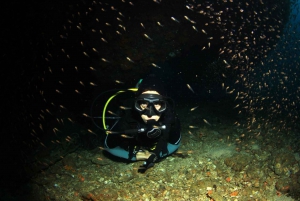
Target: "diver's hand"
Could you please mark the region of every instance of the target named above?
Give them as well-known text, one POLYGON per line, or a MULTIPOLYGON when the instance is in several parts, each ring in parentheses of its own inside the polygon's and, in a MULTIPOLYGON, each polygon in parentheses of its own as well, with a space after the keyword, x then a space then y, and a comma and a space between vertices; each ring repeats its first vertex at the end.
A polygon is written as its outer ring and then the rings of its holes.
POLYGON ((147 160, 151 155, 151 153, 147 150, 141 150, 136 153, 136 158, 138 161, 143 160, 147 160))
POLYGON ((150 157, 145 161, 143 165, 139 167, 138 171, 139 173, 143 173, 148 169, 154 166, 154 164, 157 159, 157 158, 156 154, 152 153, 151 153, 150 157))

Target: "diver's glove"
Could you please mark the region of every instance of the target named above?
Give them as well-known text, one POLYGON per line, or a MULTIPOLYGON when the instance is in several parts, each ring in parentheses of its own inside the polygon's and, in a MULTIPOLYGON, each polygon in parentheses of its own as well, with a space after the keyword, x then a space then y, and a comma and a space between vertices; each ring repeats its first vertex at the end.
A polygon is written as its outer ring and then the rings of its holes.
POLYGON ((156 154, 152 153, 149 158, 145 161, 143 165, 139 167, 138 171, 139 173, 143 173, 149 168, 153 167, 155 162, 157 159, 157 158, 156 154))

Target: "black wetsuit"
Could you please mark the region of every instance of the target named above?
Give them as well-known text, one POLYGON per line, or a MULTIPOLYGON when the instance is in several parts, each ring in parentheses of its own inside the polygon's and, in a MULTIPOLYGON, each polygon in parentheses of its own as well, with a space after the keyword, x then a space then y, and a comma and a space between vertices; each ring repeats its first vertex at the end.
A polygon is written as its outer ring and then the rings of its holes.
MULTIPOLYGON (((133 134, 129 134, 126 136, 119 134, 108 134, 105 141, 106 152, 107 151, 116 156, 128 159, 134 161, 136 160, 135 154, 138 149, 145 149, 155 154, 159 157, 164 157, 172 153, 177 150, 180 144, 181 137, 180 130, 180 122, 171 105, 168 102, 167 108, 161 115, 159 119, 154 125, 159 127, 165 125, 165 129, 161 129, 160 135, 153 138, 146 134, 150 130, 149 125, 145 124, 141 117, 141 114, 136 111, 137 110, 131 109, 123 110, 122 117, 113 130, 118 132, 127 130, 131 129, 135 129, 146 128, 146 132, 144 132, 133 134)), ((124 103, 125 108, 134 108, 134 99, 128 100, 124 103)))

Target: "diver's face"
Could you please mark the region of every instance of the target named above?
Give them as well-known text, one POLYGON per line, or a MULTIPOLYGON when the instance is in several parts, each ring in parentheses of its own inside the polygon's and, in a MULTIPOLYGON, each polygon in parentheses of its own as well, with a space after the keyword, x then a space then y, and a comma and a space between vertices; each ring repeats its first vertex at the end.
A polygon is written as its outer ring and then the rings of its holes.
MULTIPOLYGON (((150 116, 143 114, 142 113, 141 117, 146 124, 147 122, 147 121, 151 119, 152 120, 158 121, 160 118, 160 114, 158 115, 154 115, 150 116)), ((146 91, 141 94, 158 94, 158 95, 160 94, 156 91, 146 91)), ((158 110, 162 107, 161 106, 160 104, 154 104, 154 108, 155 106, 156 110, 158 110)), ((140 104, 140 107, 143 109, 147 109, 147 104, 142 104, 144 103, 140 104)))

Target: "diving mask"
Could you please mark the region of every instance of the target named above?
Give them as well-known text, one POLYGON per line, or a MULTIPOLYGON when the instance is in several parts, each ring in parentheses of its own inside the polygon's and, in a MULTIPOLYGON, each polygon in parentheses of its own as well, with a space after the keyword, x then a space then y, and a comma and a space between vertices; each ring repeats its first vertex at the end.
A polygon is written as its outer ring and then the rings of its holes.
POLYGON ((135 109, 142 114, 149 116, 159 115, 166 110, 167 104, 163 96, 156 94, 142 94, 138 96, 135 102, 135 109))

